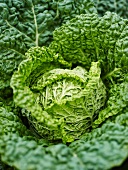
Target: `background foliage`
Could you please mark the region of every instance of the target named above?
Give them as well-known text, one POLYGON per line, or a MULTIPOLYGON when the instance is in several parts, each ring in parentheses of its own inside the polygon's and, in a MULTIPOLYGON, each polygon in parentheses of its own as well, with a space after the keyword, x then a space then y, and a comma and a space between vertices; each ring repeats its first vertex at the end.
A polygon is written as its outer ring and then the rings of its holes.
MULTIPOLYGON (((98 170, 103 169, 124 169, 123 161, 127 170, 128 146, 128 85, 128 72, 127 68, 128 62, 128 51, 127 47, 128 41, 128 0, 111 0, 107 1, 103 0, 52 0, 0 0, 0 87, 0 170, 13 170, 17 169, 21 170, 48 169, 62 170, 69 169, 75 170, 96 169, 98 170), (63 144, 62 141, 48 141, 42 137, 28 120, 25 115, 26 111, 15 104, 12 98, 13 92, 10 86, 10 80, 13 74, 17 69, 20 63, 28 58, 28 50, 40 47, 44 46, 54 54, 59 53, 61 60, 61 67, 65 65, 69 68, 73 68, 79 65, 85 67, 88 71, 92 61, 100 60, 101 64, 101 77, 106 86, 108 98, 104 108, 99 113, 90 130, 92 132, 83 134, 81 138, 71 143, 63 144), (115 13, 106 13, 106 11, 110 11, 115 13), (79 16, 81 14, 89 14, 79 16)), ((32 76, 33 83, 35 79, 35 71, 32 76)))

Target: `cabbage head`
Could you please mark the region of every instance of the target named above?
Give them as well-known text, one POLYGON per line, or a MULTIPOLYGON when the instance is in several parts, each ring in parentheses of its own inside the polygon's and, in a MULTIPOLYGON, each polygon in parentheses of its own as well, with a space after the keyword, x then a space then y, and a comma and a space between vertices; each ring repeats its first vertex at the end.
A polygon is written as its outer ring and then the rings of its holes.
POLYGON ((26 114, 32 125, 41 136, 49 140, 58 140, 62 139, 64 143, 73 141, 89 130, 92 126, 93 121, 95 120, 101 108, 104 106, 106 98, 106 88, 102 81, 100 77, 101 73, 100 64, 99 62, 92 62, 89 70, 87 71, 84 67, 78 66, 73 68, 60 56, 56 55, 51 51, 47 48, 43 47, 34 47, 29 50, 26 54, 27 59, 22 62, 19 67, 17 72, 13 76, 11 84, 13 88, 14 92, 14 99, 17 105, 23 108, 23 110, 26 114))

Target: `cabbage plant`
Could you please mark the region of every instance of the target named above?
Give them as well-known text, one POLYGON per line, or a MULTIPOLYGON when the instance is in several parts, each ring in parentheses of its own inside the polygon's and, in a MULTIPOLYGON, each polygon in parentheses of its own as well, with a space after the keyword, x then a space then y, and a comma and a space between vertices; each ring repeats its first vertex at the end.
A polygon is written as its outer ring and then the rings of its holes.
MULTIPOLYGON (((127 27, 127 20, 122 19, 115 14, 108 12, 104 17, 100 18, 95 14, 81 15, 75 18, 68 23, 54 31, 54 40, 49 47, 35 47, 30 49, 26 54, 26 59, 19 65, 17 73, 15 72, 11 80, 11 86, 13 89, 15 103, 22 108, 33 126, 41 136, 43 136, 49 140, 56 140, 61 139, 65 142, 70 142, 78 138, 83 134, 88 131, 89 128, 94 127, 101 123, 110 116, 118 114, 119 110, 115 107, 111 106, 110 111, 108 108, 112 98, 108 98, 107 93, 120 79, 124 77, 127 72, 127 55, 125 55, 127 47, 125 43, 128 40, 123 37, 123 33, 127 27), (121 53, 120 48, 124 50, 123 54, 121 53), (104 31, 106 26, 107 31, 104 31)), ((125 108, 126 103, 119 108, 125 108)), ((128 88, 124 88, 126 92, 128 88)))
POLYGON ((19 64, 18 68, 14 73, 11 79, 11 86, 13 90, 13 100, 17 109, 10 112, 7 107, 0 107, 0 117, 3 121, 0 121, 0 134, 3 138, 0 138, 0 150, 1 160, 8 165, 21 170, 32 169, 49 169, 61 170, 70 169, 74 170, 77 169, 86 170, 93 169, 97 170, 108 169, 121 165, 128 156, 128 106, 128 45, 128 20, 120 17, 114 13, 108 12, 102 17, 98 17, 96 13, 91 14, 79 15, 54 31, 53 36, 53 40, 47 48, 46 46, 40 47, 38 46, 30 48, 25 54, 25 59, 19 64), (19 113, 28 120, 29 126, 25 127, 23 119, 18 118, 19 113))

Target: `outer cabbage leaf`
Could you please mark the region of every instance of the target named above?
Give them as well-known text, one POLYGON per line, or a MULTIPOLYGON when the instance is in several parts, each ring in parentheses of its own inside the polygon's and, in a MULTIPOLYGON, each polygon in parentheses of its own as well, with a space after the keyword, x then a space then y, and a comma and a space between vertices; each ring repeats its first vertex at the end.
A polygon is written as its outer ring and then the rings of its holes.
POLYGON ((113 118, 116 115, 120 114, 122 111, 128 107, 128 79, 128 75, 127 74, 123 82, 119 84, 118 83, 113 85, 110 90, 108 94, 109 98, 106 104, 106 105, 105 109, 101 110, 99 113, 98 119, 94 122, 93 127, 96 127, 97 126, 108 118, 112 116, 113 118))
POLYGON ((11 87, 13 88, 14 96, 14 100, 16 104, 22 108, 26 109, 26 115, 29 119, 40 135, 51 140, 56 140, 61 139, 65 142, 70 142, 82 135, 87 129, 91 127, 93 122, 99 111, 104 105, 106 98, 106 89, 100 77, 101 72, 100 68, 100 64, 97 62, 93 62, 88 74, 88 72, 82 67, 77 67, 71 70, 69 69, 59 69, 63 66, 71 66, 59 56, 54 54, 47 48, 39 48, 35 47, 30 49, 26 55, 28 55, 27 59, 20 63, 19 67, 17 72, 15 72, 11 80, 11 87), (45 73, 42 68, 45 66, 45 72, 47 66, 48 67, 45 73), (48 66, 50 62, 51 67, 48 66), (34 74, 34 80, 32 79, 34 74), (41 71, 39 72, 40 67, 41 71), (37 75, 35 76, 36 71, 37 75))
POLYGON ((48 0, 35 0, 37 1, 31 0, 0 0, 0 78, 1 76, 0 83, 0 96, 6 99, 8 96, 12 96, 12 92, 9 88, 10 79, 12 74, 17 68, 19 64, 24 58, 25 53, 30 47, 34 46, 38 46, 47 45, 51 42, 52 38, 52 34, 53 30, 61 25, 78 14, 84 13, 88 13, 97 12, 93 4, 92 0, 86 1, 88 0, 81 0, 77 1, 73 0, 68 1, 48 0))
POLYGON ((1 136, 5 134, 8 135, 6 134, 15 133, 15 131, 18 135, 23 136, 29 136, 29 135, 31 136, 32 134, 23 124, 22 122, 17 115, 16 115, 12 112, 8 111, 6 108, 2 107, 0 107, 0 136, 1 136))
MULTIPOLYGON (((104 169, 106 170, 112 168, 112 167, 121 165, 124 160, 128 157, 128 130, 127 126, 124 126, 116 122, 117 123, 107 122, 100 128, 94 130, 90 133, 85 134, 83 138, 72 143, 69 147, 63 144, 59 144, 51 146, 45 148, 40 145, 40 146, 34 141, 26 140, 20 137, 16 134, 11 134, 7 136, 5 134, 0 140, 0 145, 1 149, 0 151, 1 157, 3 162, 20 170, 33 169, 38 169, 36 170, 45 169, 49 170, 53 169, 57 170, 61 169, 63 170, 67 169, 78 170, 78 169, 85 170, 91 170, 89 169, 100 170, 104 169)), ((122 116, 122 115, 118 116, 118 121, 122 116)), ((124 117, 127 118, 127 116, 124 112, 124 117)))
POLYGON ((103 16, 107 10, 108 11, 114 12, 116 13, 120 16, 124 18, 128 18, 128 1, 126 0, 106 0, 108 1, 102 0, 94 0, 95 6, 99 15, 99 16, 103 16))
POLYGON ((112 76, 118 69, 123 71, 128 72, 127 66, 128 64, 128 48, 127 44, 128 40, 128 20, 125 20, 119 17, 117 14, 108 12, 102 17, 98 17, 96 14, 84 15, 82 14, 76 17, 66 24, 55 30, 53 35, 54 41, 50 44, 50 48, 54 50, 57 53, 61 54, 64 58, 67 61, 72 62, 77 65, 79 63, 89 69, 92 61, 96 61, 100 60, 102 63, 102 75, 104 76, 109 73, 112 76))
MULTIPOLYGON (((51 143, 50 143, 45 139, 41 138, 36 134, 34 132, 31 128, 28 129, 23 123, 21 120, 15 113, 8 110, 8 107, 4 106, 5 107, 0 107, 0 133, 1 139, 5 134, 8 139, 8 136, 15 134, 18 136, 23 137, 24 140, 35 140, 38 144, 43 146, 45 147, 51 145, 51 143)), ((1 145, 0 148, 1 150, 1 145)))
POLYGON ((117 116, 115 122, 120 124, 124 126, 128 126, 128 112, 124 113, 126 114, 122 114, 119 116, 117 116))

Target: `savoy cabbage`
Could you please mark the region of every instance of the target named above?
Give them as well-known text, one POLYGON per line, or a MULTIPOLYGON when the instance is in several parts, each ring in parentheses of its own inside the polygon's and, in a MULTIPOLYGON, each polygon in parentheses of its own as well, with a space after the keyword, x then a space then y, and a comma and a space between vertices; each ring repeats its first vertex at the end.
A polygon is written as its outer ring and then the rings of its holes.
MULTIPOLYGON (((29 49, 25 55, 26 59, 21 62, 17 70, 13 75, 11 79, 11 86, 13 89, 15 104, 22 109, 22 113, 28 118, 31 129, 37 135, 51 143, 65 143, 56 145, 50 144, 46 150, 45 155, 61 153, 61 151, 68 155, 66 163, 62 168, 68 170, 70 166, 74 169, 79 167, 89 169, 95 165, 92 161, 89 165, 88 163, 89 155, 97 154, 97 151, 93 150, 93 146, 98 149, 100 147, 105 149, 107 147, 109 151, 113 148, 112 157, 113 157, 112 162, 108 159, 102 164, 97 163, 96 169, 108 169, 114 166, 113 162, 116 161, 116 165, 122 164, 120 163, 128 157, 128 138, 123 136, 122 138, 115 137, 114 133, 118 134, 121 128, 126 128, 127 121, 128 91, 128 74, 127 65, 128 61, 127 54, 127 25, 128 21, 120 17, 114 13, 107 12, 103 17, 100 17, 96 14, 83 14, 78 16, 54 31, 53 37, 54 39, 48 47, 33 47, 29 49), (119 114, 123 114, 127 117, 124 122, 117 123, 116 118, 119 114), (101 126, 100 131, 103 128, 103 134, 99 136, 102 132, 91 130, 101 126), (82 165, 78 165, 81 163, 77 160, 77 156, 82 161, 82 165), (69 143, 72 142, 68 149, 65 144, 69 143), (76 159, 72 153, 73 151, 76 156, 76 159), (113 154, 118 156, 114 159, 113 154), (110 127, 110 137, 108 137, 109 131, 110 127), (56 153, 56 148, 60 150, 56 153), (86 149, 92 147, 92 149, 86 149), (109 163, 109 165, 104 165, 109 163)), ((15 136, 10 136, 11 140, 14 141, 15 136)), ((55 168, 63 166, 58 163, 55 168)), ((106 158, 104 151, 101 153, 103 160, 103 153, 106 158)), ((96 158, 100 160, 102 158, 96 158)))
POLYGON ((79 170, 97 170, 110 169, 121 165, 128 157, 128 58, 128 20, 122 18, 115 13, 107 12, 103 17, 99 17, 92 1, 79 1, 71 0, 67 1, 45 0, 34 1, 30 0, 25 1, 5 0, 0 0, 0 7, 1 11, 0 18, 0 29, 1 33, 0 37, 1 49, 0 47, 1 65, 1 86, 1 95, 5 100, 0 102, 0 169, 39 170, 45 169, 50 170, 79 170), (13 91, 13 100, 9 98, 12 94, 10 92, 9 83, 13 91), (60 23, 65 23, 60 27, 60 23), (43 28, 43 32, 39 31, 43 28), (53 33, 53 41, 52 38, 52 31, 53 33), (50 16, 53 16, 52 20, 50 16))

